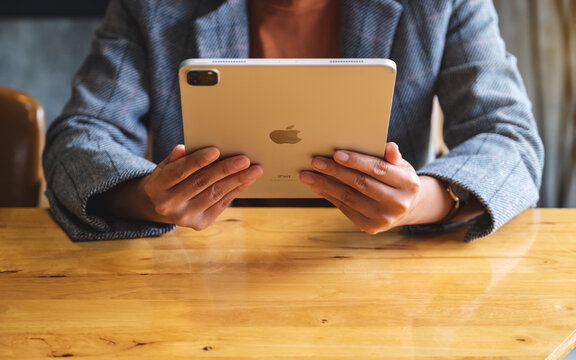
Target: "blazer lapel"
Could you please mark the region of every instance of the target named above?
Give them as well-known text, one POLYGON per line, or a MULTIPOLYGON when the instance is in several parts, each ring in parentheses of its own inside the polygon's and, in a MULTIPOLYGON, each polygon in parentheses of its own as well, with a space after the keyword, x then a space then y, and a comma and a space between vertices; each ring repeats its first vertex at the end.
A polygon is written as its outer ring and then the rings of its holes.
POLYGON ((199 0, 196 15, 192 25, 196 44, 198 58, 249 58, 249 30, 247 8, 246 0, 199 0))
POLYGON ((386 58, 390 58, 391 51, 399 20, 403 10, 403 6, 396 0, 366 0, 362 1, 354 0, 342 0, 341 23, 342 28, 341 33, 341 56, 344 58, 374 58, 379 57, 386 58))

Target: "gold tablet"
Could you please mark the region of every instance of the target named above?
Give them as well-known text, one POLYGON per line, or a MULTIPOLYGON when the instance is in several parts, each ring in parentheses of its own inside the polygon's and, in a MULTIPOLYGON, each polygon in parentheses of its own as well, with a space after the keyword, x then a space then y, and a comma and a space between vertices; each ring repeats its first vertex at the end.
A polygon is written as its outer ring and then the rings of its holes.
POLYGON ((240 196, 240 198, 272 199, 293 198, 314 198, 319 197, 299 181, 299 172, 310 168, 310 161, 314 155, 330 156, 338 149, 346 149, 383 157, 386 141, 396 75, 396 63, 387 59, 188 59, 181 64, 179 75, 185 144, 188 152, 209 146, 217 146, 224 155, 246 154, 254 162, 262 165, 265 174, 240 196))

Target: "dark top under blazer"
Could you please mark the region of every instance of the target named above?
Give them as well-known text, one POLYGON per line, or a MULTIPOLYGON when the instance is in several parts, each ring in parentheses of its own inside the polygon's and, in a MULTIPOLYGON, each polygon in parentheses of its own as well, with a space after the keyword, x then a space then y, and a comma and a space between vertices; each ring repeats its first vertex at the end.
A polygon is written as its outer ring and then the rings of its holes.
MULTIPOLYGON (((486 208, 486 213, 476 221, 465 237, 469 240, 488 235, 520 212, 537 203, 543 165, 543 149, 524 86, 513 57, 507 53, 498 29, 496 12, 491 0, 341 0, 341 56, 347 58, 391 57, 398 65, 398 75, 388 140, 397 142, 404 157, 421 173, 457 184, 475 195, 486 208), (451 153, 428 163, 430 119, 434 94, 438 97, 445 115, 444 135, 451 153)), ((148 130, 153 132, 153 158, 156 163, 165 158, 176 144, 183 142, 177 73, 180 62, 188 58, 236 58, 249 56, 249 31, 246 0, 209 1, 189 0, 160 1, 144 0, 113 0, 97 33, 90 53, 74 80, 71 99, 49 129, 44 157, 47 191, 53 216, 74 240, 89 240, 156 236, 173 229, 172 225, 109 218, 98 215, 96 196, 123 181, 150 173, 156 165, 143 158, 147 148, 148 130)))

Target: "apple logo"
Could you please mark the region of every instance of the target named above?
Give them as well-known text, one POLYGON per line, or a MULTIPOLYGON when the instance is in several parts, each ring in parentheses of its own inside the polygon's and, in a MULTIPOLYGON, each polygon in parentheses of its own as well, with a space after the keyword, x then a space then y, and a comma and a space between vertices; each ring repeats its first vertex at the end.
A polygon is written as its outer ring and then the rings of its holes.
POLYGON ((302 139, 298 137, 299 130, 294 129, 295 125, 291 125, 284 130, 276 130, 271 132, 269 136, 271 140, 277 144, 295 144, 301 141, 302 139))

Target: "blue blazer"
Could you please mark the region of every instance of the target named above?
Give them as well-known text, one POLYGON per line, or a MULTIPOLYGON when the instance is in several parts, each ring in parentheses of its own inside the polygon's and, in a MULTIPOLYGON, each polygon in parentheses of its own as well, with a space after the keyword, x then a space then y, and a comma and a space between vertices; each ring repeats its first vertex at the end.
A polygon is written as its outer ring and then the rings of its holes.
MULTIPOLYGON (((486 236, 525 209, 537 203, 543 165, 543 149, 531 111, 531 106, 513 57, 507 53, 498 29, 496 13, 491 0, 341 0, 341 58, 392 58, 398 65, 398 74, 388 140, 397 142, 404 157, 422 174, 436 177, 459 186, 477 197, 486 209, 485 214, 476 220, 466 235, 466 240, 486 236), (437 95, 445 115, 444 137, 451 152, 441 158, 429 161, 430 120, 433 98, 437 95)), ((165 158, 176 144, 183 142, 177 73, 180 62, 188 58, 236 58, 249 56, 249 31, 246 0, 177 0, 164 2, 148 0, 112 0, 104 20, 96 33, 91 52, 74 79, 71 98, 48 132, 44 160, 48 196, 53 216, 74 240, 90 240, 158 236, 172 229, 170 225, 111 218, 99 210, 99 195, 121 182, 150 173, 158 162, 165 158), (152 134, 153 162, 144 159, 150 130, 152 134)))

